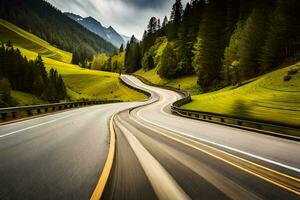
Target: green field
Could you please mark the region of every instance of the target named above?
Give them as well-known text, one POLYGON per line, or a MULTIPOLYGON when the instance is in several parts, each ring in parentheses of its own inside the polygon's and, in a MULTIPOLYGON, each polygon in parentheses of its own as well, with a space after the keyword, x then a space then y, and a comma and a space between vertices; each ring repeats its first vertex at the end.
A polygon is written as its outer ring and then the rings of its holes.
POLYGON ((200 92, 200 88, 197 84, 197 79, 198 77, 196 75, 184 77, 176 79, 170 79, 172 80, 164 79, 160 78, 158 74, 157 75, 157 70, 156 68, 148 71, 145 71, 142 69, 134 73, 143 77, 152 83, 159 85, 166 86, 174 87, 175 88, 179 88, 179 84, 181 89, 188 91, 192 94, 199 94, 200 92))
POLYGON ((44 101, 43 101, 37 97, 33 95, 26 93, 18 91, 12 91, 11 94, 12 98, 17 101, 19 105, 38 105, 48 103, 44 101))
MULTIPOLYGON (((84 98, 93 99, 119 99, 127 101, 141 100, 147 98, 142 94, 129 89, 121 84, 118 78, 118 74, 114 73, 83 69, 76 65, 70 64, 72 58, 72 54, 54 47, 47 42, 39 38, 32 34, 27 32, 4 20, 0 20, 0 41, 3 42, 11 41, 16 48, 19 48, 23 55, 30 59, 35 59, 39 53, 42 56, 47 69, 55 68, 61 74, 66 84, 68 91, 68 95, 72 100, 76 100, 84 98)), ((22 105, 25 102, 21 102, 22 105)))
POLYGON ((219 91, 193 96, 190 104, 183 106, 183 108, 191 110, 205 111, 222 114, 227 114, 235 116, 250 117, 250 118, 266 120, 274 122, 281 122, 286 124, 299 125, 300 123, 300 62, 292 66, 277 70, 268 74, 264 75, 245 85, 236 88, 234 87, 228 87, 219 91), (291 80, 287 81, 284 81, 284 77, 292 70, 298 73, 291 75, 291 80))

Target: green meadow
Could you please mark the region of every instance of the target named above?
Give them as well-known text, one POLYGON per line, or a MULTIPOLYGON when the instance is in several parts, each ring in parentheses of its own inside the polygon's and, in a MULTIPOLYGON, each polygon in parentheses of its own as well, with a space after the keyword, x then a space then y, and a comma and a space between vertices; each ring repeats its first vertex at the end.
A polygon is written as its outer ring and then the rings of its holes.
POLYGON ((229 114, 235 116, 250 117, 250 118, 266 120, 274 122, 279 122, 292 125, 299 125, 300 121, 300 62, 288 67, 274 71, 251 81, 248 83, 239 87, 228 87, 215 92, 192 96, 192 102, 182 107, 185 109, 211 112, 221 114, 229 114), (284 81, 284 77, 288 75, 292 73, 290 81, 284 81))
MULTIPOLYGON (((71 100, 76 100, 84 98, 87 99, 117 99, 127 101, 132 101, 145 99, 147 97, 142 94, 128 88, 121 84, 119 80, 119 75, 115 73, 92 70, 80 68, 79 66, 71 64, 72 54, 61 50, 53 46, 47 42, 24 30, 4 20, 0 20, 0 38, 1 42, 6 42, 9 40, 13 43, 14 47, 20 49, 21 53, 29 59, 35 59, 39 53, 42 57, 46 66, 47 70, 54 68, 61 74, 66 84, 69 96, 71 100)), ((30 95, 21 94, 20 92, 14 91, 12 95, 19 103, 21 105, 37 104, 42 103, 42 101, 38 101, 30 95)))

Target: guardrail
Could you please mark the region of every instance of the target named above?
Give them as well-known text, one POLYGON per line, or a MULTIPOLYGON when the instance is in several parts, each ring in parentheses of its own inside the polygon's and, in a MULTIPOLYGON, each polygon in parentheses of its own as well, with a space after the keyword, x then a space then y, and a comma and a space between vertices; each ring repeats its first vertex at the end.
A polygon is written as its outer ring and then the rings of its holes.
POLYGON ((41 105, 28 106, 12 107, 4 108, 0 108, 0 112, 1 118, 2 120, 6 120, 9 116, 9 114, 13 120, 19 116, 17 115, 22 113, 28 116, 32 116, 35 110, 36 114, 47 113, 51 111, 62 110, 72 108, 76 108, 91 105, 95 105, 113 103, 118 103, 123 101, 117 100, 91 100, 89 101, 81 101, 62 103, 47 104, 41 105))
POLYGON ((127 87, 131 89, 146 95, 148 97, 152 96, 151 95, 150 93, 144 90, 134 87, 126 82, 127 81, 122 80, 120 76, 119 78, 120 82, 126 86, 127 87))
POLYGON ((150 82, 146 79, 142 77, 137 75, 132 75, 140 79, 144 83, 153 86, 171 90, 182 94, 183 98, 177 101, 172 104, 171 109, 172 113, 184 117, 198 120, 220 124, 239 128, 247 130, 250 130, 266 134, 278 136, 284 138, 300 141, 300 137, 294 135, 300 134, 300 125, 288 125, 283 123, 266 121, 247 118, 237 117, 228 115, 224 115, 206 112, 187 110, 180 107, 191 102, 191 96, 189 92, 174 88, 170 87, 162 86, 157 85, 150 82))

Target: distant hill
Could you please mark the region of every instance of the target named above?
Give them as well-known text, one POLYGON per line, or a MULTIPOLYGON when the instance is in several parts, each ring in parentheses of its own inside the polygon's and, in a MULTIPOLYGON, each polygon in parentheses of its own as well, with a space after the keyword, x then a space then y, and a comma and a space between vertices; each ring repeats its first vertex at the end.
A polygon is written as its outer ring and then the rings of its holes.
MULTIPOLYGON (((0 20, 0 43, 10 40, 15 48, 17 48, 21 51, 22 55, 27 57, 28 60, 35 60, 39 53, 42 57, 48 72, 52 68, 56 69, 63 79, 67 87, 67 94, 72 101, 83 99, 121 99, 125 101, 134 101, 144 99, 144 95, 128 88, 120 83, 118 74, 116 73, 98 71, 80 68, 78 65, 70 64, 72 58, 72 54, 52 46, 47 42, 28 32, 4 20, 0 20)), ((44 103, 35 96, 18 91, 12 91, 12 97, 21 105, 39 104, 44 103)))
POLYGON ((0 1, 0 18, 4 19, 32 33, 45 40, 51 44, 60 48, 61 49, 71 52, 80 51, 91 56, 93 53, 98 52, 112 53, 117 49, 112 44, 78 24, 65 15, 59 10, 44 0, 14 0, 12 1, 0 1))
POLYGON ((122 44, 126 44, 129 39, 130 41, 130 38, 126 36, 123 36, 117 32, 114 28, 110 26, 107 28, 103 26, 100 22, 95 19, 91 17, 88 17, 84 18, 78 15, 71 13, 65 13, 65 15, 69 17, 83 26, 89 30, 95 33, 107 41, 112 43, 115 46, 119 48, 122 44))

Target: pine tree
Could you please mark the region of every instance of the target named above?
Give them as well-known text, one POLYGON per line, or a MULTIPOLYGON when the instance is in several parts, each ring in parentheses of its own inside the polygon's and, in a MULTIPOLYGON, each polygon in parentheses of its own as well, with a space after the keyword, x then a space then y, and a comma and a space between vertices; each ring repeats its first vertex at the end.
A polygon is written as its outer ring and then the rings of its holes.
POLYGON ((170 20, 171 24, 168 30, 168 38, 172 40, 178 37, 177 30, 181 22, 182 17, 183 13, 183 7, 181 1, 182 0, 176 0, 172 8, 170 20))
POLYGON ((218 88, 221 77, 222 60, 226 43, 224 36, 226 26, 224 20, 226 17, 226 9, 227 4, 226 0, 215 0, 211 2, 205 7, 202 21, 200 25, 200 29, 198 41, 198 50, 201 53, 195 52, 195 55, 193 65, 197 72, 199 77, 198 84, 202 87, 204 91, 208 91, 211 88, 218 88))
POLYGON ((191 26, 192 17, 191 12, 191 7, 189 3, 187 3, 186 7, 183 14, 182 21, 179 31, 179 50, 180 62, 178 63, 181 73, 181 75, 189 75, 194 73, 194 71, 192 65, 192 60, 193 52, 192 54, 194 40, 195 39, 190 37, 189 33, 191 26))
POLYGON ((132 37, 129 44, 127 46, 125 56, 125 62, 124 67, 126 72, 128 73, 132 73, 138 70, 141 66, 141 59, 142 57, 141 52, 141 48, 139 43, 135 37, 133 35, 132 37))
POLYGON ((166 27, 169 22, 167 16, 165 16, 162 24, 162 27, 166 27))
POLYGON ((124 47, 123 43, 120 47, 119 52, 120 53, 124 52, 124 47))
POLYGON ((147 33, 149 34, 153 34, 157 31, 158 23, 157 19, 155 17, 151 17, 151 18, 148 25, 147 29, 147 33))
POLYGON ((41 55, 38 55, 38 56, 35 61, 35 65, 36 65, 38 69, 38 70, 39 77, 40 75, 44 82, 48 81, 47 80, 47 74, 45 66, 43 61, 41 55))
POLYGON ((281 64, 285 59, 293 56, 300 51, 299 43, 300 29, 300 19, 299 15, 300 5, 300 1, 296 0, 278 0, 277 3, 276 8, 272 15, 271 23, 270 28, 268 32, 266 42, 263 48, 260 62, 262 65, 262 70, 264 71, 268 70, 273 67, 281 64))
POLYGON ((40 75, 35 81, 33 84, 33 93, 38 96, 40 97, 41 96, 45 89, 45 84, 44 80, 40 75))
POLYGON ((241 75, 243 79, 247 79, 255 76, 259 74, 260 70, 259 57, 266 40, 266 34, 268 30, 269 18, 272 8, 272 0, 264 0, 266 1, 259 2, 253 10, 246 23, 242 34, 241 39, 239 51, 241 75))
POLYGON ((175 3, 174 3, 172 8, 170 20, 173 24, 178 25, 180 24, 183 12, 183 7, 181 1, 182 0, 176 0, 175 3))

